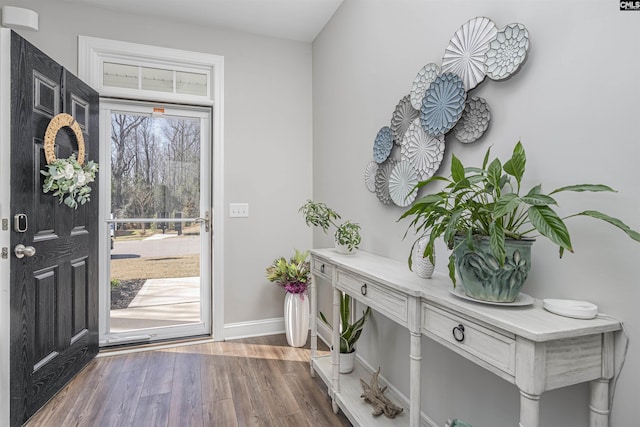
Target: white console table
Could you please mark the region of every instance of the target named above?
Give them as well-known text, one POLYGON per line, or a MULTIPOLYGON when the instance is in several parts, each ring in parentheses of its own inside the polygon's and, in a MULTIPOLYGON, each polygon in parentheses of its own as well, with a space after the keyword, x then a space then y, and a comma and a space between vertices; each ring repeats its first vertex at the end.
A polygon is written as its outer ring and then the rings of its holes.
MULTIPOLYGON (((423 334, 518 387, 520 391, 520 427, 539 427, 539 398, 544 391, 589 381, 591 386, 590 427, 607 427, 609 416, 609 382, 614 373, 614 332, 621 329, 620 322, 604 316, 588 320, 571 319, 546 312, 537 299, 530 307, 499 307, 471 302, 450 294, 451 282, 447 276, 435 273, 433 279, 422 279, 409 270, 406 263, 359 251, 353 255, 338 254, 334 249, 311 250, 311 374, 318 373, 327 385, 336 413, 339 406, 354 425, 372 426, 381 425, 407 425, 414 427, 420 426, 420 390, 421 338, 423 334), (326 279, 333 288, 333 325, 339 325, 339 292, 344 292, 388 318, 408 329, 411 337, 409 353, 410 387, 408 413, 390 422, 382 416, 374 419, 371 415, 371 407, 360 399, 359 373, 339 375, 339 346, 334 346, 330 358, 317 356, 317 286, 319 277, 326 279)), ((339 342, 339 328, 333 329, 333 342, 339 342)))

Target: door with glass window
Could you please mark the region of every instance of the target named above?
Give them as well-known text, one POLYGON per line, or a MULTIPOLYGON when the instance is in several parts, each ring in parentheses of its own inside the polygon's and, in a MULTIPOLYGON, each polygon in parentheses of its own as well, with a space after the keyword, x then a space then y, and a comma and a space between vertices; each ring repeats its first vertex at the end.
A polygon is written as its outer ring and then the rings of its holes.
POLYGON ((102 170, 104 201, 101 220, 103 237, 102 258, 108 267, 102 276, 101 341, 102 346, 206 335, 211 335, 211 211, 211 108, 166 106, 148 103, 115 101, 102 101, 101 116, 104 141, 110 141, 102 158, 107 159, 102 170))

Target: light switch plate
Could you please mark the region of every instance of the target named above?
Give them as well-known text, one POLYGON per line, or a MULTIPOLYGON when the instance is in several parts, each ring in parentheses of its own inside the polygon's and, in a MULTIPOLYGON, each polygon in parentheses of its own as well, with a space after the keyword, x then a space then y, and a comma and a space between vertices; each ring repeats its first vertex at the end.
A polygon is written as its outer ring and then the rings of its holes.
POLYGON ((249 215, 249 207, 248 203, 230 203, 229 206, 229 217, 248 217, 249 215))

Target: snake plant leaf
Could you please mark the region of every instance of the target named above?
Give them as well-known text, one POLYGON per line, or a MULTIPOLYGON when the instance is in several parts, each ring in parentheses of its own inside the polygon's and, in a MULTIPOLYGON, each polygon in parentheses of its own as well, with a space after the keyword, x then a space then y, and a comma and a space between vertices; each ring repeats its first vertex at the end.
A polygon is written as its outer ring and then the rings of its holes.
POLYGON ((573 252, 570 236, 566 226, 562 220, 552 209, 547 206, 537 206, 533 205, 528 210, 528 214, 530 222, 536 230, 556 244, 565 249, 573 252))
POLYGON ((465 178, 465 171, 463 166, 459 159, 454 155, 452 153, 451 169, 451 173, 453 181, 456 183, 465 178))
POLYGON ((340 306, 340 311, 341 323, 342 327, 349 324, 350 316, 350 302, 351 298, 347 293, 342 293, 341 297, 340 306))
POLYGON ((566 191, 581 192, 587 191, 592 192, 617 192, 616 190, 606 185, 598 184, 579 184, 577 185, 572 185, 559 188, 554 190, 549 194, 554 194, 560 192, 566 191))
POLYGON ((599 219, 609 223, 620 229, 626 233, 632 239, 640 242, 640 233, 632 229, 622 221, 618 219, 597 211, 591 210, 587 210, 589 211, 584 211, 576 215, 589 216, 593 218, 599 219))

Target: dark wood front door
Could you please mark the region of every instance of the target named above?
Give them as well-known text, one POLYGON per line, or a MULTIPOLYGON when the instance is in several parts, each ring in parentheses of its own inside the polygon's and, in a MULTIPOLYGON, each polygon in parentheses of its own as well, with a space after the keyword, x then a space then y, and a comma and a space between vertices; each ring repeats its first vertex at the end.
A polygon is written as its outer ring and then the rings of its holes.
MULTIPOLYGON (((11 331, 10 370, 11 426, 21 425, 88 363, 98 350, 98 232, 97 228, 98 202, 97 182, 92 184, 91 202, 74 209, 58 202, 58 198, 42 191, 43 177, 40 172, 46 165, 43 147, 45 131, 51 119, 61 112, 71 114, 80 125, 85 140, 86 158, 98 161, 98 126, 99 102, 97 93, 50 58, 13 32, 11 43, 11 212, 12 217, 11 250, 20 244, 35 248, 35 255, 18 258, 11 252, 11 331), (22 214, 20 221, 14 225, 14 217, 22 214)), ((55 145, 56 158, 66 158, 78 150, 77 140, 69 128, 65 127, 58 132, 55 145)))

